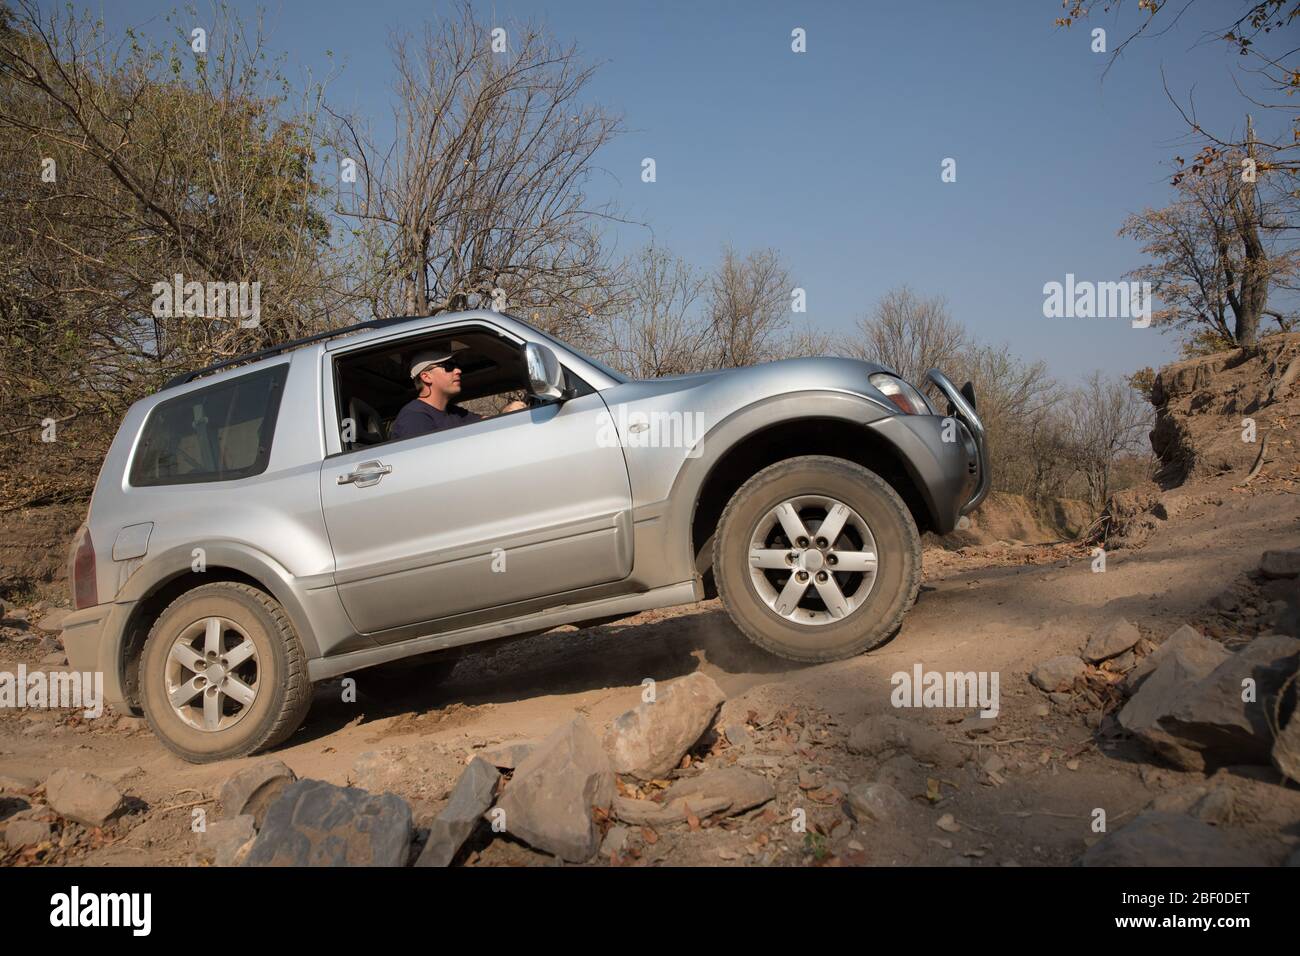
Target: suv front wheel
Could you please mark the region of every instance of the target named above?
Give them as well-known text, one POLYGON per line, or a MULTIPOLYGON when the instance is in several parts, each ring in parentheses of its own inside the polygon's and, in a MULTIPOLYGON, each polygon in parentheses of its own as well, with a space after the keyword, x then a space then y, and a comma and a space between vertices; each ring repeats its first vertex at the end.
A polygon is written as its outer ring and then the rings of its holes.
POLYGON ((754 643, 779 656, 796 661, 813 662, 845 659, 881 644, 896 631, 919 590, 921 565, 920 542, 915 522, 898 493, 879 476, 857 464, 830 456, 802 456, 778 462, 755 474, 736 492, 722 515, 714 547, 714 570, 721 598, 735 624, 754 643))
POLYGON ((242 756, 277 745, 289 737, 305 717, 312 700, 304 649, 282 607, 264 592, 236 582, 216 582, 186 592, 168 606, 153 625, 140 660, 140 689, 145 716, 152 730, 167 747, 190 762, 206 762, 242 756))

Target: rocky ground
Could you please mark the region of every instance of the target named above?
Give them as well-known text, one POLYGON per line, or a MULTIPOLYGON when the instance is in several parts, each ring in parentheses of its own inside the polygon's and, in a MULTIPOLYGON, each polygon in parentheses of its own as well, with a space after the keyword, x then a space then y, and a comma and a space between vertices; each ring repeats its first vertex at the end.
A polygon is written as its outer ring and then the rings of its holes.
MULTIPOLYGON (((188 765, 161 747, 138 718, 110 715, 90 721, 71 711, 0 708, 0 863, 11 865, 258 865, 309 861, 441 865, 1171 865, 1296 865, 1300 855, 1300 718, 1292 718, 1300 647, 1300 483, 1282 415, 1266 418, 1279 454, 1248 481, 1249 461, 1146 490, 1143 507, 1111 509, 1109 538, 1033 545, 1001 541, 958 549, 926 548, 923 591, 896 638, 876 651, 848 661, 803 667, 771 657, 747 644, 715 602, 646 614, 580 632, 571 628, 469 652, 441 684, 357 673, 355 695, 340 680, 322 684, 305 727, 273 754, 205 766, 188 765), (895 707, 893 674, 920 672, 997 674, 998 716, 980 719, 974 707, 895 707)), ((58 607, 9 607, 0 626, 0 672, 59 664, 58 607)))

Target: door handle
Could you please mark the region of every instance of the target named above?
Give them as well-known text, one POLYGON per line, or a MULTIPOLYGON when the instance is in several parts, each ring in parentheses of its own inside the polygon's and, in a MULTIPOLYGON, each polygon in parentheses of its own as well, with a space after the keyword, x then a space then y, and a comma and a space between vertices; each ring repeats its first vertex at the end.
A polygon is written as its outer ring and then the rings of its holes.
POLYGON ((338 476, 337 481, 338 485, 353 484, 359 487, 368 487, 378 483, 384 476, 392 472, 392 467, 376 460, 364 462, 358 465, 356 470, 348 474, 338 476))

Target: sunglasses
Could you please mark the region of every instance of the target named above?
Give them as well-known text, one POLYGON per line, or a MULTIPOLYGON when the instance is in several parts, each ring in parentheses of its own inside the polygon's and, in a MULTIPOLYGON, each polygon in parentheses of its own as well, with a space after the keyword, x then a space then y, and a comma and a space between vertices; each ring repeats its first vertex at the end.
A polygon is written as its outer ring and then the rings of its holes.
POLYGON ((434 369, 440 369, 449 372, 460 369, 459 363, 454 360, 449 360, 445 362, 431 364, 425 367, 422 371, 430 371, 434 369))

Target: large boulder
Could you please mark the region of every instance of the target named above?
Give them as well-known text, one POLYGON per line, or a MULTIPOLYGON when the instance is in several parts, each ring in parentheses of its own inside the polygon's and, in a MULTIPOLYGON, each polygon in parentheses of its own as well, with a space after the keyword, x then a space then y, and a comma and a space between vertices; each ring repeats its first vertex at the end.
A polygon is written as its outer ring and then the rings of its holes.
POLYGON ((253 816, 255 827, 260 827, 264 821, 268 808, 288 786, 297 780, 296 774, 279 759, 265 759, 238 772, 226 780, 219 791, 219 801, 227 819, 247 814, 253 816))
POLYGON ((1154 668, 1119 713, 1119 723, 1156 753, 1176 766, 1189 770, 1204 769, 1203 758, 1197 753, 1181 746, 1163 728, 1160 719, 1173 713, 1187 692, 1231 655, 1221 646, 1194 633, 1190 637, 1180 631, 1147 659, 1159 658, 1154 668))
POLYGON ((476 757, 467 766, 452 791, 447 805, 430 826, 430 834, 416 865, 445 867, 450 864, 465 841, 477 826, 485 812, 491 807, 500 775, 496 768, 480 757, 476 757))
POLYGON ((708 675, 698 672, 658 687, 655 700, 644 702, 614 720, 603 742, 616 772, 631 775, 643 780, 660 778, 679 765, 683 756, 711 725, 726 695, 708 675))
POLYGON ((264 823, 244 862, 245 866, 403 866, 408 863, 412 836, 411 808, 401 798, 391 794, 374 795, 356 788, 341 787, 319 780, 303 779, 288 785, 267 810, 264 823))
POLYGON ((1284 681, 1295 672, 1300 661, 1300 639, 1273 635, 1260 637, 1223 661, 1211 673, 1180 693, 1172 709, 1159 717, 1160 727, 1176 741, 1185 758, 1181 765, 1197 770, 1232 764, 1269 764, 1273 740, 1269 720, 1274 703, 1284 681), (1253 681, 1253 693, 1247 696, 1248 681, 1253 681))
POLYGON ((847 746, 851 752, 876 756, 896 751, 906 752, 921 763, 939 766, 957 766, 964 762, 966 754, 936 731, 923 724, 887 715, 876 715, 863 720, 851 730, 847 746))
POLYGON ((1107 835, 1085 852, 1081 863, 1087 867, 1119 866, 1124 867, 1200 867, 1269 866, 1278 864, 1277 851, 1244 833, 1227 828, 1213 826, 1185 815, 1149 810, 1119 829, 1107 835))
POLYGON ((572 862, 589 860, 598 850, 600 841, 592 808, 608 809, 614 797, 615 779, 609 758, 585 719, 578 717, 558 729, 537 746, 516 769, 496 808, 504 812, 505 831, 534 847, 572 862))
POLYGON ((45 782, 46 799, 52 809, 61 816, 91 827, 102 826, 122 809, 124 802, 122 794, 111 784, 92 774, 66 768, 53 771, 45 782))

